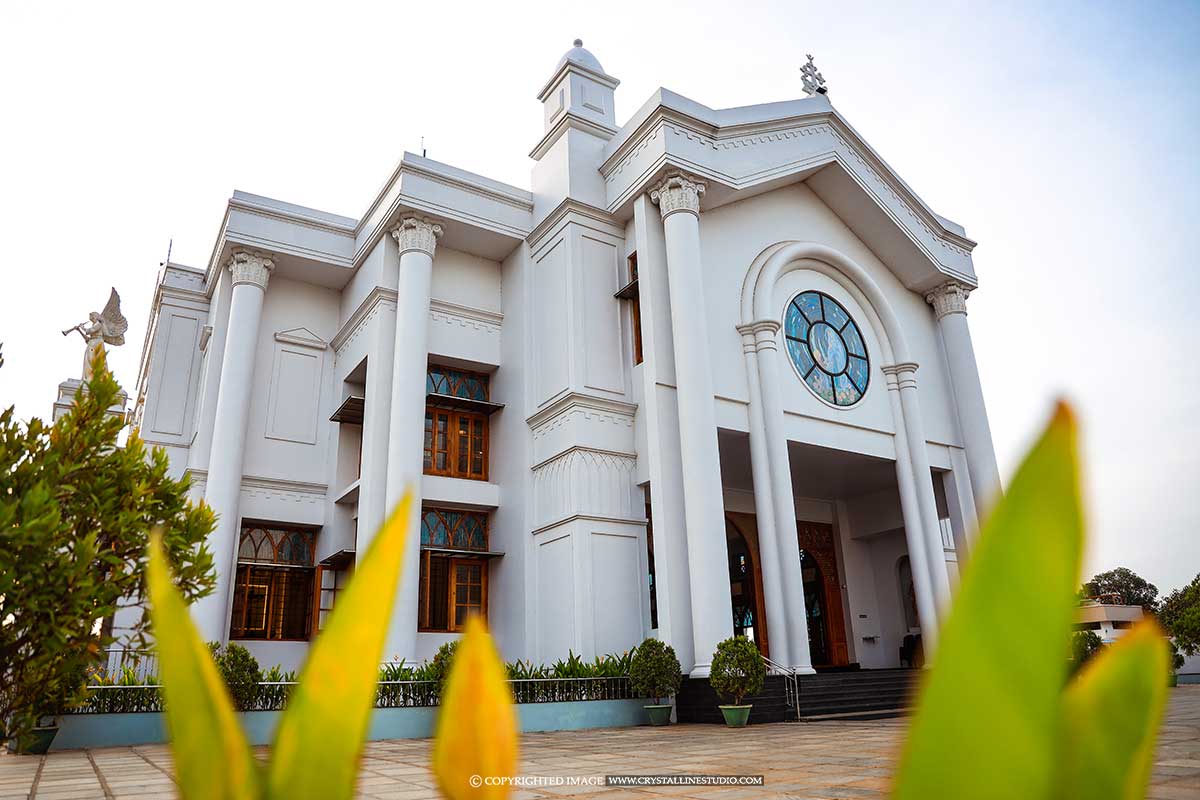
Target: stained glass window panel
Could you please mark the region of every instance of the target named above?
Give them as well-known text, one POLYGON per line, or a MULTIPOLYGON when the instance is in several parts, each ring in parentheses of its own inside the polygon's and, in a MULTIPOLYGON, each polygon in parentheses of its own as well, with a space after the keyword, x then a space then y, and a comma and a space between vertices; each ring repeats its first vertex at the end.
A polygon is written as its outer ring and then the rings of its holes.
POLYGON ((849 353, 864 358, 866 357, 866 348, 856 324, 850 324, 843 329, 841 333, 847 349, 849 353))
POLYGON ((818 398, 834 406, 843 407, 853 406, 861 400, 867 391, 870 374, 869 355, 860 329, 845 307, 828 295, 817 291, 807 291, 796 296, 786 308, 784 315, 785 343, 789 358, 803 381, 818 398))
POLYGON ((815 364, 806 343, 790 339, 786 339, 786 344, 789 354, 802 376, 807 375, 813 368, 815 364))
POLYGON ((808 292, 799 296, 795 301, 810 322, 816 322, 822 320, 821 303, 821 297, 818 293, 812 292, 808 292))
POLYGON ((785 319, 785 336, 792 338, 803 340, 807 338, 809 327, 809 323, 795 304, 789 304, 785 319))
POLYGON ((833 378, 833 382, 836 401, 838 405, 851 405, 856 402, 862 395, 845 374, 841 374, 833 378))
POLYGON ((867 362, 864 358, 850 357, 847 370, 847 374, 853 382, 860 392, 864 391, 868 380, 868 369, 867 362))
POLYGON ((849 317, 842 307, 829 297, 822 297, 825 320, 835 328, 841 330, 849 320, 849 317))
POLYGON ((832 386, 832 381, 829 375, 819 369, 814 369, 809 375, 807 379, 808 384, 818 396, 830 403, 835 403, 835 398, 832 386))

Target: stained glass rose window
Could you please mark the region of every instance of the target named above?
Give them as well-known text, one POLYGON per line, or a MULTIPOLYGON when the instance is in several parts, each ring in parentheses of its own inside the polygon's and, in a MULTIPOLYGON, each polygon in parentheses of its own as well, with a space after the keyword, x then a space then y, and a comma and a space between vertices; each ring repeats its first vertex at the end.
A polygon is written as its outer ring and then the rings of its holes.
POLYGON ((865 394, 869 379, 869 358, 860 328, 841 304, 824 293, 809 290, 798 295, 787 305, 784 321, 784 337, 789 358, 810 390, 827 403, 837 406, 852 406, 865 394))

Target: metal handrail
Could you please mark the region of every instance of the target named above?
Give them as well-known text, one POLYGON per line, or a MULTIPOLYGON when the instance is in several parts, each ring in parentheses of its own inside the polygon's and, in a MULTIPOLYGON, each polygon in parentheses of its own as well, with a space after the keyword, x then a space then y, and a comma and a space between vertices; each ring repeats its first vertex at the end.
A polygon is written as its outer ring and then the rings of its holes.
POLYGON ((800 715, 799 704, 799 679, 798 674, 794 668, 786 667, 773 661, 764 655, 762 659, 768 671, 783 676, 785 681, 785 702, 788 707, 795 708, 798 720, 800 715))

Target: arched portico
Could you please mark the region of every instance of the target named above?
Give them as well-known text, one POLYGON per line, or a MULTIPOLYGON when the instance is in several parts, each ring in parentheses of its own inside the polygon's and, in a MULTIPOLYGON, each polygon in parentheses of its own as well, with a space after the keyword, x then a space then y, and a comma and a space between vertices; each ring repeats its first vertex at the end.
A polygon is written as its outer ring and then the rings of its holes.
POLYGON ((883 292, 866 269, 841 252, 816 242, 788 241, 767 247, 751 264, 742 285, 740 323, 749 387, 751 460, 762 547, 774 547, 779 556, 779 569, 764 575, 764 593, 786 608, 789 663, 801 670, 812 669, 795 524, 794 503, 783 411, 777 336, 781 326, 774 300, 774 287, 785 274, 801 268, 824 273, 846 291, 863 310, 880 345, 894 427, 897 481, 926 650, 934 649, 939 609, 949 606, 949 580, 942 554, 941 538, 915 378, 917 365, 911 358, 899 320, 883 292))

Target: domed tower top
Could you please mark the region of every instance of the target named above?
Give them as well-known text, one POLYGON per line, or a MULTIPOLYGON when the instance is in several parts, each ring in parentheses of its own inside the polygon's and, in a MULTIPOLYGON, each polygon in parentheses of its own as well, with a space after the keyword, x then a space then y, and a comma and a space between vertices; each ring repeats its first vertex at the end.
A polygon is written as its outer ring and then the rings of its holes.
POLYGON ((591 52, 584 48, 582 40, 577 38, 573 43, 573 47, 565 53, 559 61, 555 68, 556 73, 566 62, 571 61, 593 71, 601 74, 605 74, 603 68, 598 60, 591 52))
POLYGON ((545 131, 548 133, 563 121, 564 115, 582 124, 590 124, 610 135, 617 131, 614 106, 614 91, 619 84, 617 79, 607 74, 597 58, 584 47, 581 39, 575 39, 572 47, 559 60, 549 80, 538 94, 538 99, 543 103, 545 111, 545 131))

